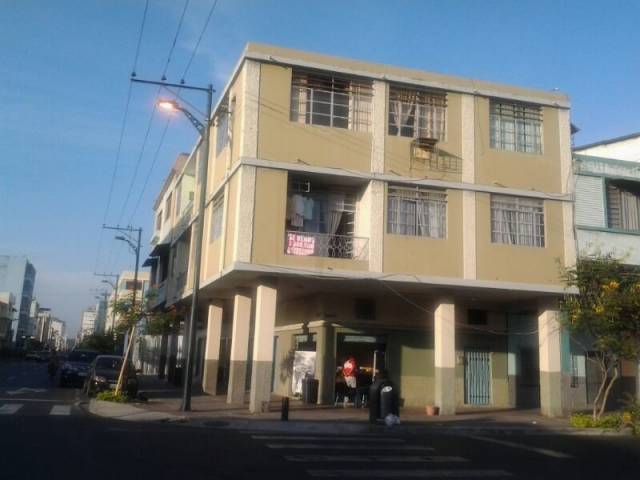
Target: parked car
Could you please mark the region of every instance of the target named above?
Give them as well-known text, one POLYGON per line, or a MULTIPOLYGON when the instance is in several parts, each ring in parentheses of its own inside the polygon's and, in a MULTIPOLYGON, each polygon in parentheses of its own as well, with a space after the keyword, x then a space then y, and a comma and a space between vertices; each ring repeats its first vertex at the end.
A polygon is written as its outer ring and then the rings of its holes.
MULTIPOLYGON (((103 391, 116 388, 117 383, 123 360, 121 356, 107 355, 101 355, 96 357, 92 363, 84 383, 83 389, 83 393, 89 396, 93 396, 97 393, 103 391)), ((129 397, 133 397, 137 396, 139 386, 136 371, 130 362, 124 372, 123 385, 123 389, 129 397)))
POLYGON ((60 387, 73 386, 81 387, 84 383, 86 377, 90 368, 91 362, 98 356, 98 352, 89 350, 73 350, 68 355, 66 361, 62 365, 60 372, 60 387))

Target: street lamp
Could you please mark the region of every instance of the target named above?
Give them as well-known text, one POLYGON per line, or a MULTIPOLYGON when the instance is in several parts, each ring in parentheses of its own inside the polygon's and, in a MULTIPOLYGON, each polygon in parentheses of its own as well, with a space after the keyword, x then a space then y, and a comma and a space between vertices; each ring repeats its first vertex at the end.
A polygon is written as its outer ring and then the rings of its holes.
POLYGON ((203 224, 206 201, 206 191, 208 171, 210 132, 209 124, 211 116, 213 88, 210 84, 207 88, 193 87, 187 87, 181 84, 178 88, 189 88, 195 90, 207 92, 207 99, 205 125, 200 121, 189 111, 183 107, 175 100, 159 99, 157 103, 157 107, 169 112, 179 111, 184 114, 200 134, 201 138, 201 154, 198 175, 200 179, 200 185, 198 206, 194 223, 194 234, 195 238, 194 251, 193 285, 188 330, 188 337, 186 357, 186 363, 181 411, 191 411, 191 394, 193 375, 194 353, 197 316, 203 236, 203 224))

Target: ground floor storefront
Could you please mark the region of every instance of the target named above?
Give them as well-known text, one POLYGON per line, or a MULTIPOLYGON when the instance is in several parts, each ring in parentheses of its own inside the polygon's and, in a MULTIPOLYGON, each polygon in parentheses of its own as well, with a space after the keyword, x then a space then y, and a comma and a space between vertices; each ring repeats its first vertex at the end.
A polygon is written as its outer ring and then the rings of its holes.
MULTIPOLYGON (((365 401, 369 386, 376 376, 384 374, 396 385, 401 406, 415 408, 438 407, 441 414, 496 409, 539 409, 546 416, 563 416, 570 412, 587 408, 592 401, 599 377, 589 362, 590 353, 578 339, 571 339, 558 325, 557 294, 522 290, 443 288, 420 284, 342 280, 261 277, 240 283, 204 286, 196 342, 195 380, 209 394, 225 394, 228 403, 242 405, 248 394, 251 412, 263 412, 272 395, 295 397, 301 395, 304 377, 318 380, 314 398, 320 404, 365 401), (355 366, 349 379, 345 372, 355 366)), ((174 377, 182 362, 182 332, 174 331, 165 341, 168 354, 163 368, 174 377)), ((624 364, 616 398, 636 389, 637 365, 624 364)))

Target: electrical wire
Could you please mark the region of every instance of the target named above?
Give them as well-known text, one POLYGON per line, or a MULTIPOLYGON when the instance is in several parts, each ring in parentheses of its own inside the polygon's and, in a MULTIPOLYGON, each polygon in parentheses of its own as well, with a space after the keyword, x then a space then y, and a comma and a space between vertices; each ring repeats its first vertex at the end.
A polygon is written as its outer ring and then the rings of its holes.
POLYGON ((185 2, 179 23, 178 24, 176 32, 171 46, 169 51, 163 72, 161 80, 164 81, 166 80, 166 74, 178 39, 184 20, 186 12, 190 2, 190 0, 185 0, 185 2))
POLYGON ((195 56, 196 55, 203 37, 206 31, 212 16, 218 4, 219 0, 214 0, 213 4, 210 10, 203 27, 198 38, 195 46, 188 61, 184 71, 182 75, 181 81, 183 81, 189 71, 195 56))
POLYGON ((149 0, 146 0, 145 6, 144 10, 140 29, 134 59, 131 76, 134 77, 136 76, 136 71, 143 35, 149 4, 149 0))

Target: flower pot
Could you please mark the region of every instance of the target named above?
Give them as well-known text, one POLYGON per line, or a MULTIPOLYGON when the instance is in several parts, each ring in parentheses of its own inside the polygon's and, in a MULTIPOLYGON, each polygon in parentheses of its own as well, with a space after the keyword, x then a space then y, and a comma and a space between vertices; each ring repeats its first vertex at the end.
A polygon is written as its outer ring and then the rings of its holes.
POLYGON ((428 405, 425 407, 426 413, 429 416, 435 416, 439 415, 439 407, 434 405, 428 405))

